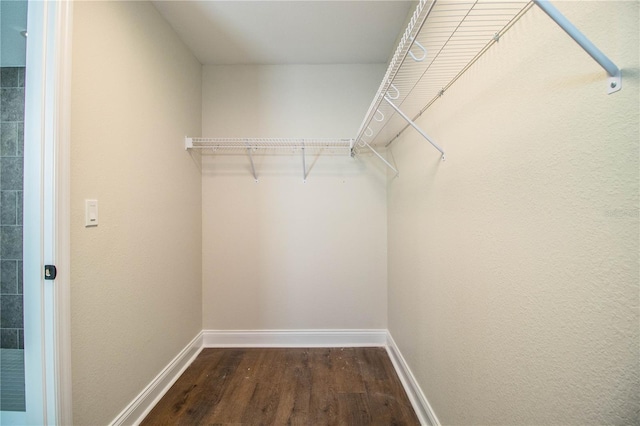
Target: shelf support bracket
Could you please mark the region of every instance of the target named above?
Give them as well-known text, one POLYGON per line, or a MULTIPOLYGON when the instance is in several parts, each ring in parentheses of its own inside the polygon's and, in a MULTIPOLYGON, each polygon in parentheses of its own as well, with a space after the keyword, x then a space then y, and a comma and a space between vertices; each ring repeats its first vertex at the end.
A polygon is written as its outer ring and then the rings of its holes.
POLYGON ((307 175, 306 167, 305 152, 304 141, 301 148, 302 156, 303 175, 303 183, 306 183, 306 179, 307 175))
POLYGON ((538 6, 570 36, 575 41, 608 73, 607 89, 609 95, 621 89, 621 70, 601 51, 583 34, 547 0, 532 0, 538 6))
POLYGON ((438 145, 419 127, 407 116, 385 95, 384 100, 410 125, 422 136, 435 148, 441 153, 443 161, 445 158, 445 154, 443 149, 438 145))
POLYGON ((253 176, 257 184, 258 180, 254 164, 251 151, 251 148, 248 142, 247 143, 247 151, 249 158, 253 176))
POLYGON ((396 176, 400 176, 398 170, 394 167, 379 153, 370 145, 366 141, 362 140, 361 140, 367 148, 373 152, 381 161, 396 173, 396 176))

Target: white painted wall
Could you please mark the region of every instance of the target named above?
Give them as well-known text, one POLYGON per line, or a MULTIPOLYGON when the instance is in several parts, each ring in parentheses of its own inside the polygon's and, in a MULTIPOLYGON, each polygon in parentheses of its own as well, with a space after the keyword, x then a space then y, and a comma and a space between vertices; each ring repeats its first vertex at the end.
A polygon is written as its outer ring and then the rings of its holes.
MULTIPOLYGON (((386 328, 386 190, 384 171, 378 164, 348 157, 323 156, 307 159, 309 178, 303 184, 301 156, 261 157, 255 159, 259 183, 254 182, 247 156, 203 157, 203 325, 205 329, 305 329, 386 328)), ((354 137, 385 70, 384 65, 347 65, 317 66, 292 65, 288 66, 205 66, 203 73, 203 136, 256 137, 354 137)))
POLYGON ((199 165, 183 148, 183 135, 199 133, 201 128, 201 67, 149 2, 74 2, 71 134, 71 321, 73 387, 73 423, 80 425, 108 424, 201 330, 201 179, 199 165), (84 200, 88 198, 99 199, 99 227, 84 228, 84 200))
POLYGON ((623 69, 623 91, 607 96, 605 72, 542 12, 534 7, 417 121, 446 149, 447 160, 441 163, 438 153, 410 130, 394 143, 393 152, 402 175, 388 182, 389 329, 442 424, 638 424, 640 420, 639 347, 639 159, 639 2, 557 2, 557 7, 623 69))
POLYGON ((203 136, 215 137, 354 138, 364 116, 386 70, 386 66, 382 64, 363 64, 359 65, 282 65, 246 66, 203 66, 203 136))
POLYGON ((202 329, 387 328, 392 333, 442 424, 638 423, 638 280, 638 104, 638 3, 560 3, 560 8, 625 69, 624 91, 605 96, 604 73, 537 9, 532 10, 418 121, 448 150, 446 163, 410 129, 392 148, 402 176, 385 184, 385 170, 375 161, 324 156, 308 161, 309 179, 303 184, 300 157, 257 157, 258 184, 253 181, 247 157, 204 157, 201 164, 182 149, 181 136, 353 137, 384 72, 384 66, 227 66, 201 68, 150 4, 137 2, 77 2, 74 7, 72 122, 72 311, 74 424, 106 424, 202 329), (100 227, 90 230, 83 227, 83 199, 100 199, 100 227))

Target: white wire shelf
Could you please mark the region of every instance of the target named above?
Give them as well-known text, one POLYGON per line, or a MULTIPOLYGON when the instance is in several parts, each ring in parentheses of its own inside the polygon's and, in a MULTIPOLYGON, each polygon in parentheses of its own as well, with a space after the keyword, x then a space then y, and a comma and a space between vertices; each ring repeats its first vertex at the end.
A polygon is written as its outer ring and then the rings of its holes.
POLYGON ((253 161, 253 154, 301 154, 304 180, 307 176, 305 157, 306 153, 357 155, 364 149, 369 150, 397 174, 397 169, 375 149, 388 146, 410 125, 446 158, 444 150, 413 122, 421 115, 440 97, 535 4, 539 7, 608 73, 607 94, 615 93, 621 89, 622 79, 620 69, 547 0, 419 0, 415 11, 399 43, 381 84, 366 114, 355 139, 230 138, 185 138, 185 149, 196 149, 215 154, 247 154, 251 163, 252 172, 257 182, 257 176, 253 161))
POLYGON ((535 4, 539 7, 588 54, 607 72, 607 93, 611 94, 621 90, 622 71, 547 0, 420 0, 415 12, 399 44, 381 85, 356 136, 352 155, 358 154, 362 148, 368 149, 397 174, 396 168, 377 152, 376 148, 383 145, 387 147, 410 125, 446 158, 444 150, 413 122, 421 115, 453 84, 535 4))
POLYGON ((254 155, 259 155, 276 154, 280 155, 289 153, 294 154, 304 151, 308 153, 319 153, 332 155, 350 155, 353 143, 353 139, 314 139, 278 138, 219 138, 187 137, 185 140, 185 149, 195 149, 202 150, 203 153, 224 154, 231 155, 246 154, 250 151, 254 155))
MULTIPOLYGON (((431 1, 421 0, 396 52, 378 92, 372 103, 355 140, 355 152, 368 145, 372 147, 386 146, 410 125, 398 109, 409 119, 414 120, 445 92, 469 66, 504 34, 533 4, 530 0, 469 0, 431 1)), ((443 154, 442 149, 421 132, 443 154)))
POLYGON ((219 138, 185 137, 185 150, 196 149, 204 153, 239 155, 245 154, 248 158, 252 174, 257 184, 258 181, 258 172, 253 159, 255 155, 284 154, 299 154, 301 159, 303 181, 306 182, 309 171, 306 164, 306 155, 310 154, 325 155, 329 154, 350 155, 353 147, 353 139, 305 139, 283 138, 219 138))

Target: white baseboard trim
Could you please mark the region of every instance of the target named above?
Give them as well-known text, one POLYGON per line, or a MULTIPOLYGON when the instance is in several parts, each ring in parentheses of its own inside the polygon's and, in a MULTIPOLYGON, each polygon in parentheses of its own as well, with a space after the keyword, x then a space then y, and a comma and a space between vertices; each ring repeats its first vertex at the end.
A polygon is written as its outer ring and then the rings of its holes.
POLYGON ((387 330, 366 329, 364 330, 203 330, 204 347, 363 347, 367 346, 378 347, 384 347, 387 343, 387 330))
POLYGON ((193 361, 201 351, 203 346, 203 334, 201 331, 141 392, 110 424, 111 426, 132 425, 136 425, 140 423, 193 361))
POLYGON ((429 426, 440 426, 440 422, 421 389, 390 333, 387 331, 387 343, 386 345, 387 351, 402 384, 421 424, 429 426))

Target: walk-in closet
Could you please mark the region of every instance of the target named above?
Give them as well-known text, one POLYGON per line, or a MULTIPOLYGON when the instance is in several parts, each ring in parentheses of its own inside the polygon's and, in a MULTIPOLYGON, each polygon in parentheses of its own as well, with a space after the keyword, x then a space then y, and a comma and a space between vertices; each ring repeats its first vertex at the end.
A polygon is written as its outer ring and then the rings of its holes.
POLYGON ((14 354, 10 392, 2 369, 2 420, 34 419, 29 407, 44 406, 40 419, 59 424, 422 424, 427 425, 640 424, 640 5, 639 1, 489 0, 349 1, 117 1, 29 2, 29 24, 1 25, 26 46, 26 64, 2 68, 1 216, 2 354, 14 354), (42 320, 29 319, 29 293, 41 297, 42 320), (11 235, 25 228, 24 254, 10 248, 11 235), (51 375, 33 388, 35 363, 51 375), (28 354, 33 341, 42 343, 42 358, 28 354), (13 175, 24 161, 24 190, 13 175), (14 376, 24 369, 27 385, 17 386, 14 376), (39 246, 31 233, 40 226, 45 236, 39 246), (24 116, 13 112, 20 91, 24 116), (16 406, 14 389, 23 391, 16 406), (29 212, 44 205, 41 216, 29 212))

